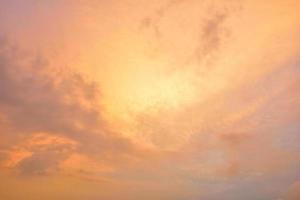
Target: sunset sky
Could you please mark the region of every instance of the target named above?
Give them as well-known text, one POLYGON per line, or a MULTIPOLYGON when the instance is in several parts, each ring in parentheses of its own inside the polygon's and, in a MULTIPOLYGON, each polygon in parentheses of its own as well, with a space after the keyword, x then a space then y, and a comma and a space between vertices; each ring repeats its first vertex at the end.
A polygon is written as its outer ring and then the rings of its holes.
POLYGON ((0 200, 300 200, 300 0, 45 0, 0 0, 0 200))

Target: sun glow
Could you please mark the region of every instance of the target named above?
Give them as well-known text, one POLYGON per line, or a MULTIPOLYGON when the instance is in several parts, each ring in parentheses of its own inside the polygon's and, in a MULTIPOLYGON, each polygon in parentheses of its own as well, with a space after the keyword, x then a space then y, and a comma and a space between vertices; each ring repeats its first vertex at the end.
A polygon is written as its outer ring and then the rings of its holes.
POLYGON ((180 111, 186 105, 190 104, 195 98, 195 90, 188 74, 181 72, 176 72, 168 73, 153 67, 144 67, 137 70, 128 70, 126 74, 123 74, 122 79, 118 79, 117 87, 111 90, 103 96, 106 110, 106 114, 105 116, 107 120, 114 124, 110 127, 117 127, 120 131, 120 127, 124 134, 131 137, 135 135, 135 130, 131 129, 135 126, 135 117, 145 113, 156 112, 161 109, 165 110, 180 111))
POLYGON ((133 81, 128 82, 123 88, 124 92, 128 94, 124 97, 128 105, 127 105, 130 110, 140 112, 147 109, 155 107, 175 108, 175 109, 179 107, 183 104, 188 102, 193 94, 192 87, 188 81, 183 77, 178 74, 168 76, 167 78, 166 75, 152 73, 152 74, 147 73, 147 74, 138 77, 133 81))

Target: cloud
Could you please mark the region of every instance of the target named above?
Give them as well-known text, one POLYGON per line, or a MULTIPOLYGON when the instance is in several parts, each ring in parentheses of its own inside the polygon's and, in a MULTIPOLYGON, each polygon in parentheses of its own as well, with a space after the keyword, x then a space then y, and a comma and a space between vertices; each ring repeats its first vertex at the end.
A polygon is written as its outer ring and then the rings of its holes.
MULTIPOLYGON (((0 91, 1 95, 0 100, 0 110, 5 119, 2 123, 2 127, 7 127, 7 131, 2 133, 2 141, 11 141, 2 146, 3 151, 10 152, 17 148, 31 152, 31 155, 20 160, 15 166, 22 174, 32 175, 45 174, 48 172, 53 172, 60 164, 74 153, 80 152, 99 160, 111 160, 113 162, 124 159, 127 160, 126 155, 131 154, 139 157, 135 145, 121 135, 112 133, 101 119, 101 112, 99 102, 99 91, 95 83, 87 81, 81 74, 58 68, 53 68, 48 65, 46 59, 41 56, 28 56, 22 53, 18 48, 11 45, 6 40, 2 39, 0 50, 0 91), (34 140, 41 133, 46 133, 44 141, 53 140, 53 142, 37 144, 25 148, 23 143, 27 140, 34 140), (58 143, 65 138, 77 143, 76 147, 69 142, 65 143, 58 143)), ((4 158, 6 153, 2 153, 4 158)))
POLYGON ((207 1, 193 1, 179 0, 171 1, 173 0, 164 2, 157 8, 153 14, 143 18, 140 22, 140 27, 142 32, 147 31, 153 34, 154 38, 149 39, 149 48, 152 48, 156 53, 162 51, 167 54, 171 54, 169 59, 173 59, 180 63, 179 65, 190 65, 196 63, 200 65, 210 65, 217 59, 218 51, 225 49, 228 44, 233 38, 231 39, 232 23, 241 13, 243 2, 228 1, 217 4, 215 2, 207 1), (174 31, 182 32, 181 39, 178 39, 179 36, 174 31), (187 40, 193 40, 193 43, 188 43, 187 40))
POLYGON ((44 152, 40 153, 35 153, 31 156, 28 158, 26 158, 19 162, 17 167, 21 174, 24 175, 41 175, 48 174, 50 169, 55 171, 55 169, 61 161, 65 159, 65 155, 60 154, 62 153, 48 152, 44 152))
POLYGON ((205 24, 204 23, 202 34, 202 39, 199 40, 202 41, 196 49, 195 52, 197 59, 200 61, 204 58, 220 48, 221 43, 223 39, 224 32, 226 32, 222 26, 224 22, 228 16, 228 12, 227 14, 219 14, 221 13, 214 15, 210 20, 209 18, 205 24))
POLYGON ((297 41, 299 33, 299 17, 291 0, 271 4, 257 1, 172 1, 127 1, 75 2, 70 8, 63 3, 41 3, 36 7, 39 12, 24 10, 16 15, 11 11, 3 15, 14 16, 14 22, 10 24, 12 30, 18 29, 18 34, 10 33, 8 39, 0 38, 0 175, 3 179, 0 189, 0 199, 19 199, 26 194, 33 194, 28 199, 42 198, 47 199, 192 199, 276 199, 285 197, 285 192, 293 196, 299 179, 299 104, 299 45, 297 41), (25 31, 15 25, 22 15, 24 25, 27 13, 31 13, 30 24, 25 31), (50 28, 47 23, 39 21, 41 14, 52 23, 50 28), (53 29, 63 31, 53 35, 53 29), (17 37, 17 43, 10 44, 17 37), (48 191, 39 191, 44 187, 48 191))
POLYGON ((18 173, 23 176, 47 175, 56 171, 59 170, 58 168, 61 162, 65 160, 75 151, 77 143, 69 139, 49 134, 39 133, 35 133, 37 134, 32 134, 30 138, 24 141, 20 144, 16 146, 11 150, 9 167, 15 168, 18 173), (19 156, 19 159, 16 155, 18 154, 21 155, 23 154, 23 156, 19 156))

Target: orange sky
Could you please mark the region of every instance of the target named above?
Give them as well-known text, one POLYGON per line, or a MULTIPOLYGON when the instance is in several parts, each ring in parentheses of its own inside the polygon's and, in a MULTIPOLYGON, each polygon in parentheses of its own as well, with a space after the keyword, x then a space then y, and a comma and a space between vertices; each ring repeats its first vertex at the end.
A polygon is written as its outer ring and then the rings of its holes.
POLYGON ((300 29, 300 2, 296 0, 202 0, 126 0, 118 1, 76 0, 72 1, 62 0, 1 0, 0 6, 0 199, 9 200, 97 200, 101 199, 112 200, 251 200, 255 199, 270 200, 300 200, 300 195, 300 45, 299 41, 300 29))

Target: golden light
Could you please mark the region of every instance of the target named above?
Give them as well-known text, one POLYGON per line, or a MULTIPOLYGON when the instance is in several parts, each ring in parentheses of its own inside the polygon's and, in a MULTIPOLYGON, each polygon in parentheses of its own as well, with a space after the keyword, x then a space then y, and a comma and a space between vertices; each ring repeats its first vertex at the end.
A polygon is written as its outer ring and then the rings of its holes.
POLYGON ((140 130, 137 130, 137 117, 146 113, 149 114, 158 112, 161 110, 169 110, 173 112, 179 112, 187 105, 193 102, 195 99, 196 92, 190 74, 179 71, 169 72, 165 69, 169 67, 158 62, 147 61, 147 62, 144 61, 139 64, 137 63, 133 66, 129 66, 121 73, 113 74, 118 77, 113 82, 110 78, 110 89, 105 91, 103 98, 103 103, 106 110, 105 115, 106 120, 110 123, 113 128, 120 131, 125 135, 133 139, 137 139, 137 135, 140 130))

